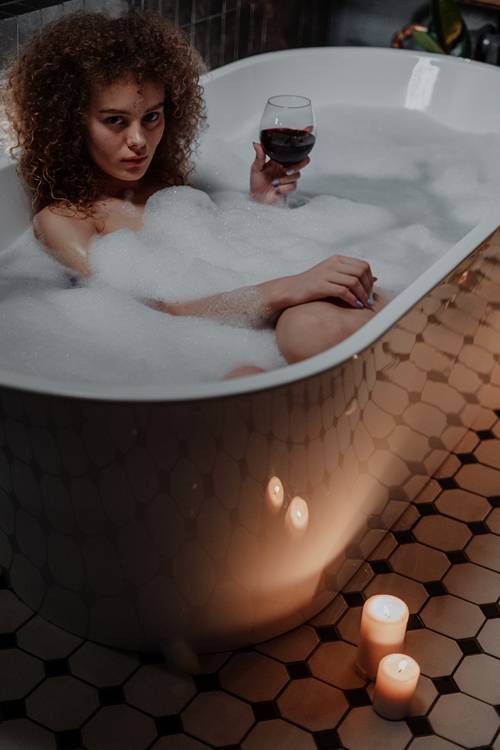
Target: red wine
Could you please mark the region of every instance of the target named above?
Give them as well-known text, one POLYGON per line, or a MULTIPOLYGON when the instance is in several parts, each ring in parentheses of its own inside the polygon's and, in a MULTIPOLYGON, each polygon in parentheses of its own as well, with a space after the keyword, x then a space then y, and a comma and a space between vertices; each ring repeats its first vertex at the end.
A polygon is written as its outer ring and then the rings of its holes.
POLYGON ((297 163, 303 160, 309 153, 312 149, 315 143, 315 136, 306 130, 300 130, 284 128, 274 128, 261 131, 260 136, 261 142, 265 152, 271 159, 283 165, 287 165, 297 163))

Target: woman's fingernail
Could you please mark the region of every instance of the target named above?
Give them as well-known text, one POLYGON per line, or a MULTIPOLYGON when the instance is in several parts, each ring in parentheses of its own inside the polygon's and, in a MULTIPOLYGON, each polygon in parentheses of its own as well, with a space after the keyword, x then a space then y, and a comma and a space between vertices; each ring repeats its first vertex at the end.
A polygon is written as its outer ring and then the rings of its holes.
POLYGON ((272 186, 276 188, 277 186, 278 188, 280 184, 280 180, 278 179, 274 179, 272 182, 272 186))
POLYGON ((290 176, 295 173, 295 170, 293 169, 289 169, 286 171, 286 175, 289 176, 290 176))
POLYGON ((368 297, 368 302, 367 300, 368 306, 372 307, 374 302, 373 298, 373 294, 371 292, 370 295, 368 297))
POLYGON ((362 301, 358 300, 356 300, 356 306, 359 308, 364 308, 364 305, 362 301))

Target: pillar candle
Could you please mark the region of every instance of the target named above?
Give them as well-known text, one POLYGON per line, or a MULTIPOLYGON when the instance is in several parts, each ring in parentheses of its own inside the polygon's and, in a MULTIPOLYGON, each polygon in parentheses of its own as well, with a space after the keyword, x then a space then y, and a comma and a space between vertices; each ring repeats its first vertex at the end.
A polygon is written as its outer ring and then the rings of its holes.
POLYGON ((420 673, 420 668, 416 661, 407 655, 397 653, 393 653, 382 658, 378 667, 374 692, 373 705, 374 710, 381 716, 388 719, 398 720, 408 716, 420 673))
POLYGON ((408 606, 400 599, 391 595, 376 595, 371 597, 365 602, 362 613, 359 644, 357 658, 357 665, 362 674, 371 679, 375 677, 379 662, 385 655, 402 651, 409 614, 408 606))

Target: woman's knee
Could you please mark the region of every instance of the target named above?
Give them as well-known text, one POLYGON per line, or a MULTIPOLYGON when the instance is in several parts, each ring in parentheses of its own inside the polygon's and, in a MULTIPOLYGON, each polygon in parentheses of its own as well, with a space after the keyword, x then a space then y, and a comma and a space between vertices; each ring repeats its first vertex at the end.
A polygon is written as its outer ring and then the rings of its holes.
POLYGON ((282 313, 276 326, 276 340, 281 353, 289 363, 298 362, 321 352, 339 343, 353 333, 373 316, 373 312, 366 310, 349 310, 328 302, 317 301, 289 308, 282 313))
POLYGON ((275 332, 278 348, 288 363, 296 363, 316 354, 332 345, 340 335, 340 331, 334 317, 330 315, 328 338, 325 340, 325 316, 317 307, 317 303, 308 303, 286 309, 281 315, 277 323, 275 332))

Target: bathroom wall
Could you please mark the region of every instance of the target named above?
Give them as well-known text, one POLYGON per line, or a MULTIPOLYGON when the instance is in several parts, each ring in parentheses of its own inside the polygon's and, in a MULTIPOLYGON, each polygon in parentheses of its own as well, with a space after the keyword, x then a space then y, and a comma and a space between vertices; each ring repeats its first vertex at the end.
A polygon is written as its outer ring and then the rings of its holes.
MULTIPOLYGON (((334 0, 330 17, 330 27, 328 37, 329 44, 347 46, 390 46, 393 35, 407 24, 413 22, 422 22, 426 18, 429 5, 428 0, 334 0)), ((469 29, 476 30, 488 23, 498 28, 499 20, 499 13, 493 9, 460 3, 461 11, 469 29)))
POLYGON ((328 40, 330 7, 335 0, 70 0, 66 2, 53 3, 23 0, 0 0, 0 65, 36 30, 46 23, 62 14, 79 9, 102 10, 117 14, 126 9, 128 5, 157 10, 183 27, 189 33, 194 44, 200 51, 210 69, 255 53, 285 48, 324 45, 328 40))

